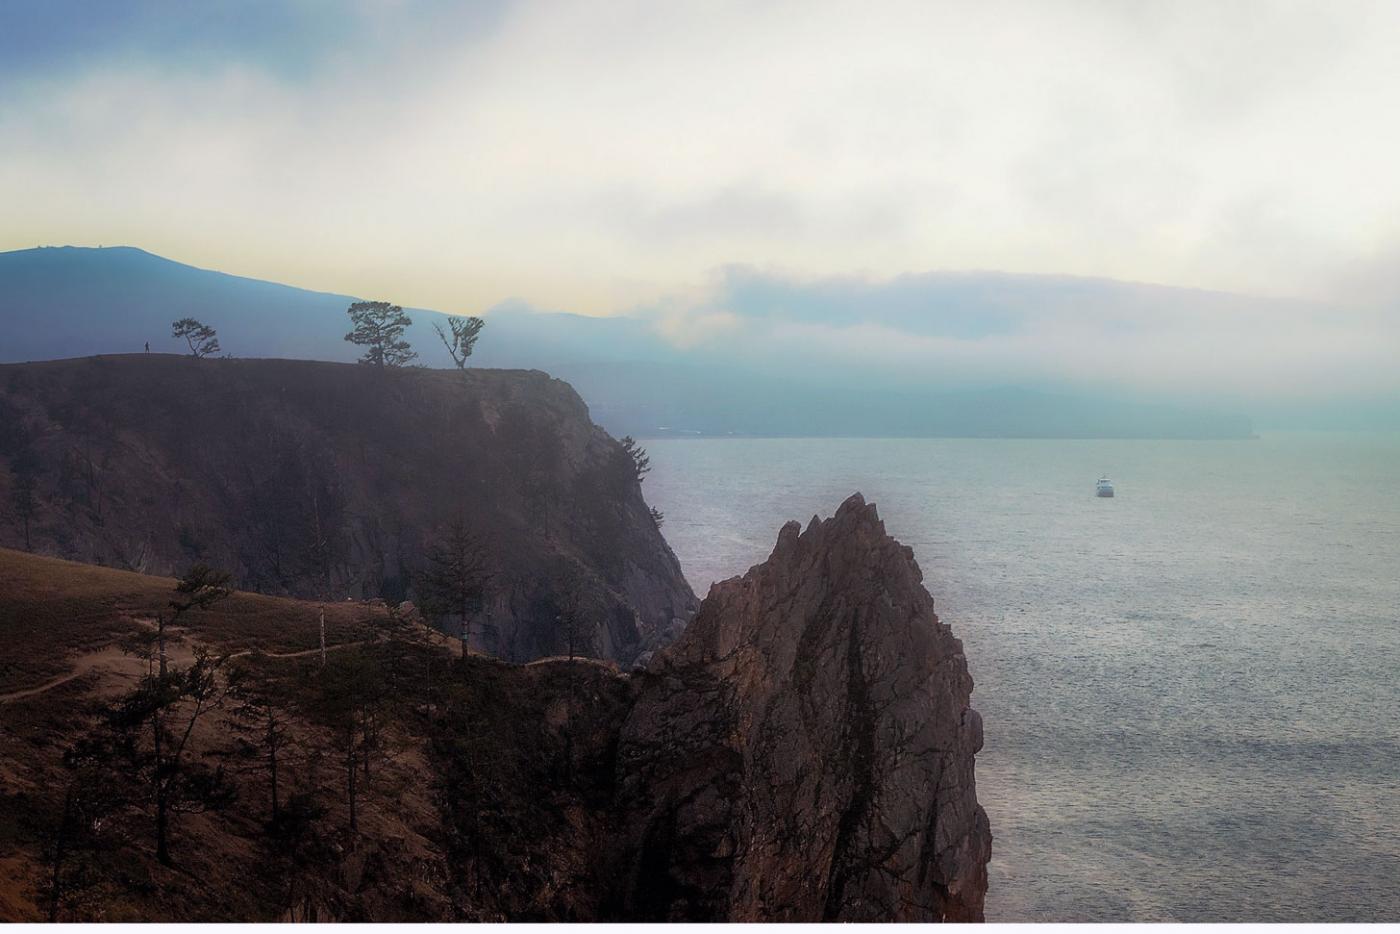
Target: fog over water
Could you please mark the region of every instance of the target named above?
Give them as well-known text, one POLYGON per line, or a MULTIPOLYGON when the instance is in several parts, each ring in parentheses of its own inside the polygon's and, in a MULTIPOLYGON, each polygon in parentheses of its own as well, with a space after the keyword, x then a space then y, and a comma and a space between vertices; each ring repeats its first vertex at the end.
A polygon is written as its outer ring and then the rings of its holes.
POLYGON ((913 548, 941 616, 964 641, 988 740, 978 759, 978 787, 995 833, 987 920, 1392 920, 1400 916, 1400 734, 1400 435, 1280 434, 1241 442, 761 439, 648 441, 654 469, 643 487, 649 501, 666 513, 664 530, 697 592, 766 558, 783 520, 829 514, 854 489, 876 503, 890 533, 913 548), (1094 480, 1106 471, 1118 485, 1116 499, 1094 498, 1094 480))

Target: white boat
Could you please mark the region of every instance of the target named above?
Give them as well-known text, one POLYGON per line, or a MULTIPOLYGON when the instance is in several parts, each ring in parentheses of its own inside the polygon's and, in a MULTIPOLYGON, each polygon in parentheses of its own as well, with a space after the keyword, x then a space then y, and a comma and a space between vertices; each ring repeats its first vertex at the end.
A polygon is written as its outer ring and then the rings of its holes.
POLYGON ((1111 480, 1106 476, 1101 478, 1097 481, 1096 490, 1097 497, 1115 497, 1114 488, 1111 480))

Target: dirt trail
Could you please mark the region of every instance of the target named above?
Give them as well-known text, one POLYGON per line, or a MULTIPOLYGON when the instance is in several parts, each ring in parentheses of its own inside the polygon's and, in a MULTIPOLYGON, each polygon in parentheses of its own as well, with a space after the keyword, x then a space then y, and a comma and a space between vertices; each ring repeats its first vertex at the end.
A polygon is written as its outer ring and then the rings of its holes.
MULTIPOLYGON (((286 653, 261 652, 264 657, 275 659, 287 659, 313 656, 319 654, 322 649, 318 647, 310 649, 286 653)), ((360 640, 362 641, 331 644, 326 646, 326 652, 331 652, 355 646, 365 645, 374 640, 360 640)), ((245 650, 231 654, 228 658, 238 658, 255 654, 260 650, 245 650)))
MULTIPOLYGON (((123 674, 139 677, 147 664, 143 659, 126 653, 114 646, 108 646, 97 652, 76 657, 72 671, 40 685, 0 695, 0 705, 42 694, 101 669, 129 668, 123 674)), ((193 657, 193 651, 187 648, 181 639, 175 638, 168 647, 167 657, 172 663, 187 664, 193 657)), ((319 654, 321 650, 317 648, 286 653, 263 653, 266 657, 276 659, 289 659, 313 656, 319 654)), ((325 650, 332 652, 366 643, 362 641, 328 645, 325 650)), ((253 655, 256 650, 245 650, 228 656, 234 658, 253 655)))
POLYGON ((21 700, 55 689, 67 683, 86 676, 98 670, 123 667, 133 669, 129 673, 138 675, 146 663, 140 659, 125 653, 115 646, 109 646, 99 651, 80 656, 75 660, 73 670, 64 675, 37 686, 0 695, 0 704, 21 700))
POLYGON ((615 673, 621 673, 621 668, 615 661, 578 655, 573 658, 562 656, 547 656, 530 661, 521 666, 526 668, 557 664, 587 664, 592 666, 606 669, 615 673))

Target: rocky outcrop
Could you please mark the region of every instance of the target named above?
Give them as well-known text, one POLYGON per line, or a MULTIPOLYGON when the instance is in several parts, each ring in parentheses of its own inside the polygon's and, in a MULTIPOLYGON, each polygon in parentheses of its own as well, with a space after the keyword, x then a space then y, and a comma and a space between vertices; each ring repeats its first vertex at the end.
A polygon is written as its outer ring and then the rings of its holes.
POLYGON ((873 507, 856 495, 829 520, 784 526, 771 558, 745 575, 715 585, 683 635, 631 676, 560 660, 513 670, 480 667, 470 680, 470 722, 438 734, 444 783, 452 789, 449 826, 463 829, 449 862, 459 879, 493 879, 489 885, 461 885, 460 916, 471 919, 737 921, 980 921, 992 838, 975 793, 974 758, 982 743, 981 720, 968 704, 972 686, 960 642, 939 622, 909 549, 888 536, 873 507), (511 884, 523 866, 532 874, 528 886, 511 884), (490 778, 495 769, 508 769, 510 782, 490 778))
POLYGON ((656 655, 638 680, 638 693, 620 737, 618 805, 624 827, 622 917, 659 920, 798 921, 981 920, 991 839, 988 821, 975 796, 974 755, 982 746, 981 718, 968 704, 972 685, 960 641, 937 618, 911 551, 888 536, 874 508, 856 494, 830 520, 784 526, 771 558, 745 575, 715 585, 679 641, 656 655))
POLYGON ((539 371, 394 369, 288 360, 205 359, 149 354, 0 366, 0 546, 164 576, 200 561, 231 571, 240 589, 321 599, 412 598, 429 549, 461 523, 479 547, 486 592, 469 626, 478 648, 511 661, 523 661, 566 651, 628 662, 694 609, 695 599, 648 509, 628 453, 590 420, 587 407, 570 386, 539 371), (33 489, 27 516, 21 513, 14 490, 24 483, 33 489), (587 617, 588 631, 567 633, 561 620, 587 617))

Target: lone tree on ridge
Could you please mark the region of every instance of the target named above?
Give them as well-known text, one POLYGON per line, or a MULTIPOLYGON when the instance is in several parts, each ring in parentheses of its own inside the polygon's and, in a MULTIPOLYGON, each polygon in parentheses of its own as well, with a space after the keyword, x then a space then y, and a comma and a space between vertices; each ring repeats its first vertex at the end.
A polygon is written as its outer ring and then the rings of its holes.
POLYGON ((413 323, 401 307, 384 302, 357 302, 350 305, 347 311, 352 323, 352 330, 343 339, 366 348, 361 361, 380 367, 401 367, 418 356, 402 336, 405 329, 413 323))
POLYGON ((458 369, 464 369, 485 322, 477 316, 459 317, 454 316, 449 318, 450 337, 439 322, 434 322, 434 327, 458 369))
POLYGON ((196 358, 202 358, 219 351, 220 346, 214 329, 189 316, 172 322, 172 338, 186 340, 192 355, 196 358))

